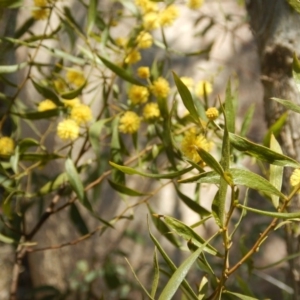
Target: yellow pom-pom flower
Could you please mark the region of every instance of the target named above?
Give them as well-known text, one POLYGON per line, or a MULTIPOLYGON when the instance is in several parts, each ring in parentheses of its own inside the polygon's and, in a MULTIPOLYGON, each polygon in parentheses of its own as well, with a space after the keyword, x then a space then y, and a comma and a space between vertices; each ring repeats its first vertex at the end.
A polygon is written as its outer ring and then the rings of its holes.
POLYGON ((294 187, 298 185, 299 183, 300 185, 300 169, 295 169, 292 174, 290 178, 290 183, 292 187, 294 187))
POLYGON ((208 151, 211 149, 211 145, 207 140, 202 134, 197 134, 196 129, 192 127, 185 135, 182 141, 181 146, 182 151, 186 157, 187 157, 197 163, 201 162, 202 160, 200 156, 197 151, 198 147, 206 151, 208 151))
POLYGON ((150 48, 152 46, 153 42, 153 38, 151 34, 147 32, 143 31, 141 32, 140 32, 136 39, 137 45, 138 48, 143 49, 150 48))
POLYGON ((140 52, 139 52, 136 50, 132 49, 127 55, 125 58, 125 63, 130 64, 128 65, 133 64, 134 64, 141 60, 141 56, 140 52))
POLYGON ((211 107, 206 110, 206 115, 209 120, 214 120, 218 118, 219 114, 219 112, 217 108, 215 107, 211 107))
POLYGON ((76 106, 80 105, 80 99, 78 98, 73 98, 75 99, 67 100, 62 100, 62 101, 66 107, 72 108, 76 106))
POLYGON ((124 48, 126 48, 127 42, 128 44, 128 39, 124 37, 119 37, 115 39, 115 42, 117 46, 124 48))
POLYGON ((187 5, 189 8, 194 10, 199 8, 203 5, 204 1, 205 0, 188 0, 187 5))
POLYGON ((47 4, 48 4, 47 0, 34 0, 34 6, 35 6, 31 13, 33 18, 37 20, 42 20, 47 19, 50 14, 50 10, 51 9, 47 8, 47 4))
POLYGON ((170 87, 168 81, 161 77, 158 78, 158 79, 154 81, 151 87, 151 91, 156 97, 161 98, 166 98, 168 95, 170 91, 170 87))
POLYGON ((66 77, 69 83, 73 84, 78 87, 82 86, 85 82, 86 80, 83 73, 81 71, 74 69, 69 69, 66 74, 66 77))
POLYGON ((0 137, 0 155, 3 156, 7 156, 13 154, 15 146, 14 141, 9 137, 0 137))
POLYGON ((152 30, 158 28, 160 25, 159 18, 159 14, 156 12, 149 12, 143 16, 143 27, 147 30, 152 30))
POLYGON ((194 82, 193 78, 189 77, 180 77, 181 81, 187 86, 185 87, 192 88, 194 86, 194 82))
POLYGON ((141 122, 140 118, 136 113, 131 111, 126 111, 123 116, 120 118, 119 131, 123 133, 133 134, 133 133, 137 132, 140 126, 140 122, 141 122))
POLYGON ((129 90, 128 93, 129 98, 134 105, 139 104, 147 102, 149 96, 149 92, 147 88, 142 86, 132 85, 129 90))
POLYGON ((150 12, 159 10, 157 4, 152 1, 148 0, 135 0, 135 4, 139 7, 144 14, 150 12))
POLYGON ((78 138, 79 134, 79 126, 74 120, 70 119, 65 119, 58 124, 57 129, 57 135, 63 140, 72 140, 72 141, 78 138))
POLYGON ((149 103, 147 104, 146 104, 143 110, 143 116, 145 120, 150 121, 156 119, 158 119, 160 116, 160 111, 157 103, 149 103))
POLYGON ((204 96, 205 91, 207 96, 208 95, 211 94, 213 89, 211 83, 207 81, 199 81, 195 88, 195 94, 199 97, 204 96))
POLYGON ((160 13, 159 18, 159 23, 162 27, 167 26, 171 26, 179 15, 179 9, 174 5, 170 5, 164 10, 160 13))
POLYGON ((84 104, 80 104, 75 106, 71 109, 70 118, 75 121, 76 121, 76 123, 80 125, 85 124, 91 120, 92 120, 92 112, 90 107, 84 104))
POLYGON ((150 72, 149 67, 139 67, 137 70, 137 74, 140 78, 145 79, 149 78, 150 76, 150 72))
POLYGON ((38 106, 38 111, 41 112, 49 110, 54 109, 57 107, 56 104, 52 101, 48 99, 41 101, 38 106))

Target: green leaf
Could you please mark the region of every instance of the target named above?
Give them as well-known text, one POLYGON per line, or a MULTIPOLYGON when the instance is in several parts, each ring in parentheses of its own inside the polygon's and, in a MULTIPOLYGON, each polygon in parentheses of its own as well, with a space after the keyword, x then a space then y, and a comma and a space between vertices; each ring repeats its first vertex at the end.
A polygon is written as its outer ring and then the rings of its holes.
POLYGON ((114 182, 110 180, 108 180, 109 183, 112 188, 118 192, 122 194, 124 194, 130 196, 140 196, 147 195, 146 193, 142 193, 135 190, 131 189, 124 185, 114 182))
POLYGON ((83 235, 85 235, 89 233, 89 232, 88 228, 77 207, 75 203, 72 203, 70 209, 70 218, 73 223, 79 232, 80 233, 83 235))
POLYGON ((172 234, 171 230, 166 224, 164 221, 162 221, 160 217, 157 217, 157 215, 150 206, 151 205, 147 205, 151 216, 151 218, 156 228, 165 238, 169 240, 169 242, 173 244, 176 248, 179 248, 181 246, 179 242, 176 238, 174 234, 172 234))
MULTIPOLYGON (((195 233, 193 229, 186 225, 182 222, 172 217, 166 216, 164 216, 164 219, 167 225, 169 225, 179 236, 183 237, 186 241, 190 241, 198 247, 201 247, 207 242, 202 238, 196 233, 195 233)), ((216 255, 220 257, 223 257, 215 248, 208 244, 207 245, 203 250, 215 256, 216 255)))
POLYGON ((82 91, 85 87, 87 83, 87 81, 85 81, 84 84, 77 88, 77 89, 69 91, 69 92, 62 93, 60 96, 65 99, 73 99, 79 96, 80 94, 81 96, 82 91))
POLYGON ((216 194, 213 200, 212 205, 212 214, 214 218, 217 225, 221 228, 223 228, 225 216, 225 207, 226 197, 228 185, 226 181, 221 177, 220 176, 219 185, 219 189, 216 194))
POLYGON ((72 188, 76 194, 79 200, 88 210, 92 212, 93 210, 91 205, 88 201, 86 194, 84 190, 84 187, 78 173, 74 164, 71 158, 67 158, 67 159, 65 163, 65 168, 69 182, 72 188))
POLYGON ((112 71, 117 75, 126 81, 136 85, 143 86, 145 85, 130 75, 125 69, 118 66, 114 64, 108 60, 103 57, 98 55, 98 56, 107 68, 108 68, 112 71))
MULTIPOLYGON (((148 225, 148 229, 150 237, 160 253, 168 266, 171 270, 171 271, 175 272, 177 269, 176 265, 173 262, 169 257, 165 251, 163 249, 158 241, 152 234, 149 227, 149 223, 148 225)), ((182 286, 186 292, 190 297, 190 298, 194 300, 198 300, 198 298, 197 296, 186 280, 184 279, 182 283, 182 286)))
MULTIPOLYGON (((228 172, 229 173, 234 185, 240 185, 260 191, 269 195, 276 195, 284 199, 287 197, 277 189, 267 180, 259 175, 244 169, 230 168, 228 172)), ((196 182, 200 183, 219 184, 220 178, 219 174, 214 171, 208 171, 210 172, 205 172, 187 179, 180 180, 177 182, 184 183, 196 182)))
POLYGON ((0 0, 0 8, 17 8, 23 6, 23 0, 0 0))
POLYGON ((0 74, 13 73, 22 69, 26 67, 29 64, 26 62, 24 62, 19 64, 13 65, 4 65, 0 66, 0 74))
POLYGON ((98 1, 96 0, 90 0, 89 3, 88 9, 87 26, 87 31, 88 35, 90 34, 92 30, 96 20, 97 14, 97 7, 98 1))
POLYGON ((171 173, 159 174, 154 174, 141 172, 136 170, 136 169, 124 166, 119 165, 110 161, 109 164, 113 167, 123 172, 124 173, 131 175, 135 175, 133 174, 140 175, 146 177, 160 179, 170 179, 178 177, 186 173, 190 172, 193 168, 194 167, 190 167, 176 172, 171 173))
POLYGON ((39 146, 41 144, 38 141, 32 138, 26 138, 22 139, 18 144, 19 146, 19 151, 20 153, 24 153, 28 148, 35 147, 39 146))
MULTIPOLYGON (((295 82, 298 89, 298 92, 300 92, 300 63, 297 57, 296 53, 294 53, 293 58, 292 68, 293 72, 293 78, 295 82)), ((297 1, 298 10, 300 7, 299 2, 297 1)), ((298 11, 299 13, 299 10, 298 11)))
POLYGON ((255 298, 245 295, 239 293, 235 293, 228 291, 223 291, 222 295, 223 294, 229 294, 235 296, 240 299, 245 300, 260 300, 256 298, 255 298))
POLYGON ((54 92, 50 89, 36 82, 32 79, 31 80, 35 88, 38 92, 39 93, 47 99, 49 99, 53 101, 56 105, 62 105, 62 104, 59 99, 55 92, 54 92))
POLYGON ((14 242, 16 241, 11 238, 4 235, 0 233, 0 241, 6 244, 11 244, 16 243, 14 242))
POLYGON ((207 242, 200 247, 187 258, 174 273, 166 285, 161 294, 158 300, 171 300, 174 295, 178 289, 182 282, 186 276, 189 270, 192 266, 211 239, 210 238, 207 242))
POLYGON ((289 100, 279 99, 280 98, 271 97, 273 98, 269 98, 281 104, 288 109, 293 111, 297 113, 300 113, 300 106, 289 100))
POLYGON ((228 132, 234 133, 235 131, 235 117, 236 119, 235 112, 234 97, 232 93, 231 86, 231 81, 229 80, 226 88, 225 107, 224 111, 226 118, 226 124, 228 132))
POLYGON ((59 116, 60 114, 63 110, 59 108, 55 108, 57 109, 53 109, 39 112, 39 111, 28 112, 24 113, 19 113, 11 112, 12 114, 17 116, 23 119, 35 120, 44 119, 50 119, 48 118, 59 116))
MULTIPOLYGON (((271 136, 272 135, 278 136, 282 129, 286 121, 288 115, 287 111, 280 116, 280 118, 273 124, 272 124, 265 135, 264 139, 263 140, 263 145, 269 148, 271 136)), ((282 155, 282 152, 278 152, 281 153, 282 155)), ((274 150, 276 149, 271 149, 274 150)))
POLYGON ((32 17, 28 18, 20 27, 20 28, 17 29, 14 34, 14 38, 18 39, 19 38, 24 34, 28 32, 31 26, 32 27, 34 25, 35 21, 36 20, 32 17))
POLYGON ((129 262, 127 258, 125 258, 125 259, 129 266, 135 278, 146 294, 151 300, 154 300, 154 298, 152 297, 144 286, 139 279, 130 263, 129 262))
POLYGON ((154 250, 153 263, 154 275, 151 290, 151 295, 154 299, 156 294, 156 293, 159 282, 159 265, 157 253, 157 248, 156 246, 154 250))
POLYGON ((291 213, 287 213, 273 212, 260 210, 252 208, 239 204, 237 206, 238 208, 242 208, 255 213, 263 215, 268 216, 275 218, 284 219, 288 220, 289 219, 299 218, 300 216, 300 212, 291 213))
POLYGON ((231 144, 237 149, 244 152, 249 155, 255 157, 260 160, 268 162, 268 163, 277 165, 282 166, 288 166, 296 168, 300 167, 299 163, 293 159, 289 157, 271 150, 271 149, 252 142, 235 134, 229 133, 229 136, 231 144))
MULTIPOLYGON (((284 168, 282 166, 270 165, 270 182, 276 189, 280 191, 282 187, 283 173, 284 168)), ((280 145, 277 141, 273 134, 272 136, 271 134, 270 148, 275 151, 279 153, 283 153, 282 152, 280 145)), ((278 208, 279 204, 279 196, 277 195, 272 194, 271 196, 272 202, 275 208, 278 208)))
POLYGON ((195 201, 191 199, 180 191, 178 186, 174 183, 175 188, 177 193, 179 197, 185 205, 186 205, 192 210, 198 214, 202 216, 206 216, 211 214, 209 211, 200 205, 195 201))
POLYGON ((100 159, 100 155, 99 157, 100 151, 100 142, 99 140, 101 132, 104 126, 110 119, 101 119, 101 120, 94 122, 89 128, 89 139, 93 149, 97 158, 100 159))
POLYGON ((255 104, 252 104, 247 111, 243 119, 243 123, 242 123, 240 132, 240 136, 244 137, 247 133, 250 127, 253 117, 255 109, 255 104))
POLYGON ((173 74, 174 81, 176 85, 178 91, 180 95, 184 105, 191 115, 194 120, 197 124, 200 124, 199 117, 199 115, 196 108, 194 103, 193 98, 189 90, 186 86, 176 74, 175 72, 172 72, 173 74))
POLYGON ((48 182, 42 187, 40 189, 38 192, 39 195, 43 195, 48 194, 58 189, 64 184, 67 182, 68 182, 68 178, 67 173, 63 172, 64 173, 61 173, 54 179, 48 182))
POLYGON ((40 161, 44 163, 51 160, 64 158, 64 156, 58 154, 52 153, 33 153, 27 152, 25 153, 21 153, 20 156, 20 160, 25 161, 40 161))

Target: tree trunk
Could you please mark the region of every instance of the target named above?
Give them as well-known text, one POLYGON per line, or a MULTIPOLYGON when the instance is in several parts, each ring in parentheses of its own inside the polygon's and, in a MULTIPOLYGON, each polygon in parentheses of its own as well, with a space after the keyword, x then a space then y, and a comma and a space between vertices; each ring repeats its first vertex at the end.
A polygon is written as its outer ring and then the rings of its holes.
MULTIPOLYGON (((247 8, 250 18, 250 23, 257 45, 261 68, 261 78, 264 88, 264 95, 265 117, 269 127, 277 121, 280 116, 286 111, 282 106, 269 98, 274 97, 291 100, 300 105, 300 94, 296 87, 292 77, 292 68, 293 52, 300 56, 300 46, 298 38, 298 30, 300 23, 300 15, 293 10, 285 0, 251 0, 247 2, 247 8)), ((298 114, 289 112, 287 120, 278 138, 281 144, 284 153, 300 162, 300 119, 298 114)), ((300 259, 290 260, 290 266, 288 277, 288 285, 293 284, 294 294, 293 299, 299 299, 300 295, 300 290, 299 286, 300 280, 299 275, 300 259)), ((286 236, 287 250, 288 254, 294 254, 300 251, 299 242, 299 235, 300 231, 294 227, 287 227, 286 236)), ((294 198, 289 208, 290 211, 300 210, 300 200, 298 196, 294 198)), ((289 190, 289 181, 290 171, 286 171, 283 184, 283 189, 287 194, 289 190)))

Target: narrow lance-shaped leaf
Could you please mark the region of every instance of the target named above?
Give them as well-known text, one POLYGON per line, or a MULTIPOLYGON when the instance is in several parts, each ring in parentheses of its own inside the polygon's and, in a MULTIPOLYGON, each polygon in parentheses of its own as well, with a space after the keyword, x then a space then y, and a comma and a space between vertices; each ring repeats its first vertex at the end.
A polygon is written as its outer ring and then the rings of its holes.
POLYGON ((234 133, 235 131, 235 112, 234 95, 232 94, 231 81, 229 80, 226 88, 225 105, 224 111, 226 120, 226 125, 228 132, 230 132, 234 133))
POLYGON ((297 113, 300 113, 300 106, 293 102, 289 100, 286 100, 278 98, 272 97, 271 99, 281 104, 288 109, 293 111, 297 113))
MULTIPOLYGON (((233 184, 238 185, 244 186, 260 191, 269 195, 273 194, 278 196, 285 200, 286 196, 277 189, 267 180, 261 176, 254 173, 245 169, 230 168, 228 172, 233 182, 233 184)), ((201 183, 218 184, 221 176, 214 171, 209 171, 192 177, 187 179, 179 180, 180 183, 185 183, 196 182, 201 183)))
POLYGON ((86 223, 82 217, 80 212, 77 207, 75 203, 72 203, 70 209, 70 219, 73 223, 75 227, 76 227, 80 234, 85 235, 89 233, 88 227, 87 227, 86 223))
POLYGON ((13 73, 26 67, 29 64, 26 62, 24 62, 19 64, 13 65, 4 65, 0 66, 0 74, 11 73, 13 73))
POLYGON ((108 180, 109 183, 112 188, 118 192, 122 194, 124 194, 130 196, 142 196, 147 194, 143 193, 142 193, 138 191, 131 189, 126 186, 119 183, 108 180))
POLYGON ((245 300, 259 300, 258 298, 254 298, 249 296, 238 293, 231 292, 226 290, 227 291, 225 291, 221 294, 227 294, 232 295, 240 299, 245 300))
POLYGON ((151 205, 148 205, 149 213, 150 211, 151 218, 157 230, 170 242, 177 248, 178 248, 182 245, 180 243, 175 236, 171 231, 171 229, 167 226, 165 222, 160 219, 162 218, 155 216, 157 215, 150 206, 151 205))
POLYGON ((35 120, 46 119, 53 117, 59 116, 60 112, 64 111, 63 110, 59 108, 55 109, 53 109, 39 112, 39 111, 28 112, 24 113, 19 113, 11 112, 12 114, 17 116, 23 119, 35 120))
POLYGON ((98 56, 107 68, 108 68, 112 71, 117 75, 126 81, 136 85, 143 86, 145 85, 130 75, 127 71, 120 67, 114 64, 108 60, 103 57, 98 55, 98 56))
POLYGON ((124 166, 122 166, 112 162, 109 162, 111 166, 127 174, 132 175, 137 174, 135 175, 140 175, 145 177, 161 179, 170 179, 178 177, 186 173, 190 172, 193 168, 194 167, 190 167, 176 172, 163 174, 154 174, 141 172, 136 170, 136 169, 124 166))
POLYGON ((252 212, 255 213, 267 216, 273 217, 274 218, 285 219, 289 220, 288 219, 300 218, 300 212, 291 213, 287 213, 273 212, 260 210, 249 207, 239 204, 237 206, 238 208, 242 208, 252 212))
POLYGON ((154 299, 156 294, 156 293, 159 282, 159 265, 157 253, 157 247, 155 247, 154 251, 153 262, 154 276, 151 289, 151 295, 154 299))
POLYGON ((178 289, 180 285, 186 276, 189 270, 197 259, 206 246, 210 241, 213 238, 210 238, 207 242, 200 247, 187 258, 174 273, 163 290, 158 300, 171 300, 174 295, 178 289))
POLYGON ((246 135, 250 127, 251 123, 251 122, 253 119, 253 117, 255 109, 255 105, 253 104, 252 104, 247 111, 243 119, 243 122, 241 126, 240 134, 243 138, 246 135))
POLYGON ((98 1, 96 0, 91 0, 89 1, 88 14, 87 22, 88 24, 87 33, 89 34, 92 30, 96 20, 97 14, 97 7, 98 1))
POLYGON ((47 99, 49 99, 53 101, 56 105, 62 105, 62 104, 59 99, 55 92, 54 92, 50 89, 47 87, 40 84, 36 82, 33 79, 31 80, 36 90, 47 99))
POLYGON ((79 96, 82 92, 82 91, 85 87, 87 83, 87 81, 85 81, 81 86, 74 90, 69 91, 61 94, 61 97, 65 99, 73 99, 79 96))
POLYGON ((70 184, 72 188, 76 194, 79 200, 89 211, 93 211, 91 204, 88 201, 86 194, 84 190, 84 187, 78 173, 74 164, 71 158, 68 158, 65 163, 65 168, 70 184))
POLYGON ((229 133, 229 136, 231 144, 237 149, 244 152, 249 155, 255 157, 260 160, 268 162, 268 163, 277 165, 282 166, 288 166, 296 168, 300 168, 300 164, 295 160, 289 157, 282 154, 276 152, 268 148, 252 142, 235 134, 229 133))
MULTIPOLYGON (((298 92, 300 92, 300 63, 297 57, 296 53, 294 53, 293 58, 292 71, 293 69, 293 78, 295 82, 298 89, 298 92)), ((300 8, 299 1, 293 1, 296 2, 297 8, 299 9, 300 8)), ((290 0, 289 0, 289 2, 293 2, 290 0)), ((300 12, 298 10, 296 11, 300 12)))
POLYGON ((184 105, 191 115, 195 122, 199 124, 199 115, 197 111, 194 103, 193 98, 189 90, 186 86, 176 74, 175 72, 172 72, 173 74, 174 81, 176 85, 178 91, 180 95, 184 105))
MULTIPOLYGON (((150 230, 149 223, 148 224, 148 229, 151 240, 152 240, 168 266, 171 270, 171 271, 175 272, 177 269, 176 265, 173 262, 169 257, 162 247, 158 241, 152 234, 150 230)), ((199 300, 197 296, 186 280, 184 279, 182 283, 182 286, 185 292, 189 295, 191 299, 195 300, 199 300)))
MULTIPOLYGON (((270 165, 270 182, 276 189, 280 191, 282 186, 283 174, 283 168, 282 166, 270 165)), ((282 152, 281 148, 274 135, 271 135, 270 148, 275 151, 279 153, 283 153, 282 152)), ((279 204, 279 196, 277 195, 272 194, 271 196, 272 202, 275 208, 278 208, 279 204)))
POLYGON ((177 193, 179 197, 185 205, 186 205, 192 210, 198 214, 202 216, 206 216, 211 214, 209 211, 200 205, 195 201, 191 199, 180 191, 178 186, 174 183, 175 188, 177 193))
MULTIPOLYGON (((263 145, 267 147, 271 146, 270 145, 271 135, 278 136, 282 129, 287 119, 288 114, 285 111, 274 124, 272 124, 265 135, 265 136, 263 140, 263 145)), ((270 147, 272 150, 276 151, 276 149, 273 149, 270 147)), ((277 152, 282 154, 282 152, 278 151, 277 152)))
MULTIPOLYGON (((203 246, 204 243, 205 245, 205 240, 198 235, 198 234, 194 232, 195 231, 182 222, 172 217, 168 216, 164 216, 165 221, 170 227, 172 229, 180 236, 184 238, 186 241, 190 241, 194 244, 199 247, 203 246)), ((207 245, 204 249, 204 251, 213 255, 218 255, 216 256, 222 257, 222 256, 215 248, 208 244, 207 245)))

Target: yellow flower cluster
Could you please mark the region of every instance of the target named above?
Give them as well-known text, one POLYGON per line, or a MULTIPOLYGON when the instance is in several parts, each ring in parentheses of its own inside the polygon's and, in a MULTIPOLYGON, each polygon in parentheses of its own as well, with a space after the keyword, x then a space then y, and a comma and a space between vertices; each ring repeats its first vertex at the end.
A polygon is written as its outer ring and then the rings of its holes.
POLYGON ((150 0, 136 0, 135 3, 140 9, 142 13, 143 17, 143 25, 146 30, 152 30, 157 28, 160 26, 165 27, 163 26, 168 26, 172 25, 175 20, 178 16, 179 12, 178 8, 174 5, 170 5, 168 6, 164 9, 160 10, 157 4, 150 0))
POLYGON ((73 120, 79 125, 85 124, 91 120, 92 120, 92 112, 90 107, 84 104, 80 104, 75 106, 71 109, 70 118, 73 120))
POLYGON ((168 95, 170 91, 170 87, 168 81, 161 77, 158 78, 158 79, 154 81, 151 87, 151 92, 158 98, 166 98, 168 95))
POLYGON ((219 112, 217 108, 215 107, 211 107, 206 110, 206 115, 209 120, 214 120, 218 118, 219 114, 219 112))
POLYGON ((147 32, 143 31, 141 32, 140 32, 136 39, 137 47, 141 49, 151 48, 150 47, 152 46, 153 42, 153 38, 151 34, 147 32))
POLYGON ((147 102, 149 96, 149 92, 147 88, 142 86, 132 85, 129 90, 128 93, 129 98, 134 105, 139 104, 147 102))
POLYGON ((47 19, 50 13, 50 9, 48 7, 47 9, 48 1, 46 0, 34 0, 34 6, 35 6, 31 13, 32 13, 32 17, 37 20, 42 20, 47 19))
POLYGON ((176 19, 179 15, 179 11, 177 7, 175 5, 171 5, 166 8, 166 9, 161 12, 159 18, 159 22, 162 27, 167 26, 171 26, 176 19))
POLYGON ((149 67, 147 67, 141 66, 143 67, 139 67, 137 70, 137 74, 140 78, 145 79, 149 78, 150 76, 150 72, 149 67))
POLYGON ((146 121, 149 121, 157 119, 160 117, 160 111, 157 103, 150 103, 146 104, 143 110, 143 116, 146 121))
POLYGON ((299 183, 300 185, 300 169, 295 169, 292 174, 290 178, 290 183, 292 187, 294 187, 298 185, 299 183))
POLYGON ((78 138, 79 134, 79 126, 74 120, 70 119, 65 119, 58 124, 57 129, 57 135, 63 140, 72 140, 72 141, 78 138))
POLYGON ((52 101, 48 99, 41 101, 38 106, 38 111, 41 112, 49 110, 54 109, 57 107, 56 104, 52 101))
POLYGON ((74 69, 69 69, 66 74, 66 77, 69 83, 73 84, 78 87, 82 86, 85 82, 86 80, 83 73, 81 71, 74 69))
POLYGON ((125 48, 128 42, 128 39, 124 37, 119 37, 115 39, 115 41, 116 45, 120 47, 125 48))
POLYGON ((194 9, 194 10, 199 8, 203 5, 204 1, 205 0, 188 0, 187 5, 190 9, 194 9))
POLYGON ((131 111, 128 111, 124 113, 124 115, 120 118, 119 131, 123 133, 133 134, 133 133, 137 132, 140 126, 140 118, 136 113, 131 111))
POLYGON ((188 131, 187 132, 183 138, 181 145, 181 148, 184 155, 190 159, 197 163, 201 162, 202 160, 200 156, 197 151, 197 149, 202 149, 206 151, 208 151, 211 149, 211 145, 207 140, 202 134, 197 134, 196 130, 197 129, 193 128, 188 131))
POLYGON ((66 140, 75 140, 79 135, 80 128, 79 126, 87 123, 93 118, 91 108, 84 104, 82 104, 78 98, 75 98, 71 100, 62 100, 65 106, 70 109, 69 119, 66 119, 60 122, 57 127, 57 134, 61 139, 66 140))
POLYGON ((204 95, 206 91, 206 95, 207 95, 211 94, 213 90, 212 85, 210 82, 206 81, 199 81, 195 88, 195 94, 199 97, 204 96, 204 95))
POLYGON ((139 51, 138 53, 138 51, 134 49, 130 49, 130 51, 125 58, 125 63, 130 64, 128 65, 134 64, 139 61, 141 60, 141 55, 139 51))
POLYGON ((13 154, 14 149, 15 145, 13 140, 9 137, 0 137, 0 155, 3 156, 7 156, 13 154))

